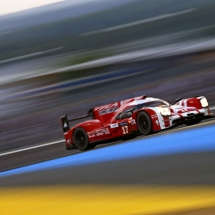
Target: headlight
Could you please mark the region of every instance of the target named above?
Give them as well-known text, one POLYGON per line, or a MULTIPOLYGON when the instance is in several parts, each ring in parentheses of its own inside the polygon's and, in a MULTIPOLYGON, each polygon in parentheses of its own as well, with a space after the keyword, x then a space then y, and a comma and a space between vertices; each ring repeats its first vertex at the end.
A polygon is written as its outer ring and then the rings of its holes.
POLYGON ((169 108, 165 107, 158 107, 159 111, 161 114, 161 115, 166 116, 171 116, 171 112, 169 108))
POLYGON ((208 102, 206 98, 202 98, 201 100, 200 98, 200 102, 203 108, 209 107, 208 106, 208 102))

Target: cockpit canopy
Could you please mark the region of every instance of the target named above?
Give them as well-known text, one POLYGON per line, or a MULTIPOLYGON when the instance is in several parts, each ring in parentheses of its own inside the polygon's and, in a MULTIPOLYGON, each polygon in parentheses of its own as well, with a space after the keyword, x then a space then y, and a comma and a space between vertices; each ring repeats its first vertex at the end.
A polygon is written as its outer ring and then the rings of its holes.
POLYGON ((133 112, 134 112, 143 108, 152 107, 157 107, 165 105, 165 106, 169 106, 169 103, 159 100, 153 100, 155 101, 150 101, 141 103, 133 104, 131 102, 131 106, 128 107, 116 116, 117 121, 118 120, 121 119, 130 118, 132 116, 133 112))

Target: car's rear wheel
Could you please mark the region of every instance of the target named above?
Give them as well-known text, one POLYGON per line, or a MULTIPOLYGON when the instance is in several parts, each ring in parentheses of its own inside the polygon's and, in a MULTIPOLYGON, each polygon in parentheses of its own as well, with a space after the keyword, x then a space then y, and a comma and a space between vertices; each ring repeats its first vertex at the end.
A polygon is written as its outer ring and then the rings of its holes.
POLYGON ((86 132, 83 128, 77 128, 74 132, 73 137, 73 141, 76 147, 81 150, 83 151, 91 148, 91 145, 89 143, 88 136, 86 132))
POLYGON ((152 133, 152 122, 150 116, 145 112, 140 112, 137 117, 137 125, 139 132, 143 135, 150 135, 148 134, 152 133))

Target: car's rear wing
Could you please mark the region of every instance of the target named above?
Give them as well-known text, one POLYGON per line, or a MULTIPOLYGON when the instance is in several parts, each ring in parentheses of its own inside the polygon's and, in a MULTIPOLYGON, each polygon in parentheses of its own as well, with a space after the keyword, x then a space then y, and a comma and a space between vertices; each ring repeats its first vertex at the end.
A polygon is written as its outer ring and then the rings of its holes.
POLYGON ((63 131, 64 133, 70 130, 70 127, 69 122, 72 121, 73 121, 86 118, 93 115, 92 109, 90 109, 87 114, 80 116, 70 119, 69 120, 67 114, 64 115, 60 117, 60 120, 62 125, 63 131))

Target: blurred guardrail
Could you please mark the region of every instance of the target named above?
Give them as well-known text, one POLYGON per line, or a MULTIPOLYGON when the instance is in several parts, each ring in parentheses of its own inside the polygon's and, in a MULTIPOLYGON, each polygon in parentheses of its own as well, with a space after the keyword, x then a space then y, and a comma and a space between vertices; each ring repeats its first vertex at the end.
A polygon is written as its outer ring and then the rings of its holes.
MULTIPOLYGON (((214 81, 215 75, 215 59, 214 54, 215 44, 215 40, 207 41, 203 41, 196 43, 185 43, 167 47, 161 50, 151 50, 151 56, 147 50, 128 54, 120 55, 70 67, 63 68, 59 70, 55 70, 46 75, 47 79, 53 72, 58 76, 66 72, 81 71, 90 64, 92 69, 101 66, 101 60, 109 68, 109 72, 83 78, 76 80, 62 80, 54 85, 33 88, 31 82, 35 77, 33 76, 24 80, 23 85, 28 84, 31 90, 17 91, 19 90, 11 91, 7 94, 3 94, 0 99, 1 105, 0 124, 1 128, 0 145, 0 151, 54 140, 62 138, 62 132, 59 123, 59 116, 65 113, 71 115, 77 115, 96 105, 127 98, 140 93, 150 96, 159 97, 171 102, 177 97, 181 96, 184 97, 204 95, 208 98, 211 104, 215 103, 215 97, 214 93, 215 89, 214 81), (151 71, 147 65, 152 65, 155 69, 151 71), (164 64, 167 68, 162 68, 164 64), (150 62, 149 59, 155 59, 150 62), (150 81, 147 79, 150 75, 150 81), (145 59, 143 53, 146 57, 145 59)), ((17 84, 18 88, 22 84, 17 84)), ((40 79, 43 80, 42 74, 40 79)))
MULTIPOLYGON (((215 39, 201 39, 201 40, 179 43, 167 46, 143 50, 136 51, 104 58, 76 65, 65 67, 40 74, 35 74, 22 79, 23 80, 30 83, 31 79, 45 77, 53 75, 61 75, 64 73, 72 72, 76 71, 96 68, 111 65, 117 64, 125 62, 126 63, 138 61, 144 62, 144 61, 183 55, 206 51, 215 50, 215 39)), ((99 73, 99 71, 97 75, 91 75, 86 77, 68 80, 66 79, 60 82, 46 86, 38 87, 21 92, 8 95, 5 96, 6 99, 38 95, 39 94, 47 94, 59 91, 64 91, 81 88, 87 86, 93 85, 99 83, 109 82, 110 80, 114 80, 135 75, 143 71, 134 68, 129 70, 125 69, 121 70, 116 70, 112 72, 104 73, 99 73)), ((144 68, 145 71, 149 68, 144 68)))

